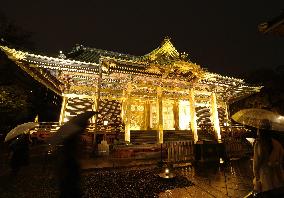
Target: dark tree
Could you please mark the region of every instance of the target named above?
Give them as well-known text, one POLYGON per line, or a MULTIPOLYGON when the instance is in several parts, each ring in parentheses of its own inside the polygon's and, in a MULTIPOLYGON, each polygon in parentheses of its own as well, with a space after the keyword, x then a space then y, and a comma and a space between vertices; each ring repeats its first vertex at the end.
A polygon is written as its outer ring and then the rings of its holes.
MULTIPOLYGON (((6 132, 17 125, 24 122, 33 121, 37 114, 39 116, 39 121, 57 121, 61 98, 46 88, 26 73, 18 66, 13 61, 9 60, 4 52, 0 51, 0 125, 2 129, 1 132, 6 132)), ((8 19, 0 12, 0 44, 6 46, 22 50, 34 51, 34 46, 30 39, 32 34, 24 30, 8 19)))
POLYGON ((34 45, 32 41, 30 40, 32 35, 31 33, 24 30, 19 26, 17 26, 14 22, 10 20, 0 11, 0 36, 1 42, 2 44, 11 45, 15 48, 25 49, 29 49, 30 50, 34 49, 34 45))
POLYGON ((262 69, 248 73, 245 75, 245 80, 251 84, 264 86, 259 93, 254 94, 251 96, 235 103, 231 105, 231 113, 235 113, 237 111, 243 108, 262 108, 273 111, 277 112, 280 114, 284 115, 284 65, 276 67, 275 69, 262 69))

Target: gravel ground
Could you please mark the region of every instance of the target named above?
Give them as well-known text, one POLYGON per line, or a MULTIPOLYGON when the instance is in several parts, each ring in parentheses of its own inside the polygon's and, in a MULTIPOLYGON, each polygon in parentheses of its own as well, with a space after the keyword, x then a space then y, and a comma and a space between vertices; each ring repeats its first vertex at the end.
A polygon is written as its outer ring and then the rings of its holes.
POLYGON ((170 180, 166 180, 159 177, 158 174, 161 171, 157 168, 135 169, 137 170, 128 170, 126 169, 118 170, 100 171, 92 172, 83 175, 82 180, 82 186, 84 194, 83 197, 134 197, 158 197, 159 193, 170 189, 186 187, 192 185, 192 183, 184 177, 178 175, 175 179, 170 180))
MULTIPOLYGON (((81 175, 81 180, 82 198, 93 197, 97 198, 104 197, 118 197, 122 198, 125 197, 129 198, 134 197, 158 197, 158 194, 166 190, 191 186, 192 184, 186 177, 179 175, 173 180, 166 180, 159 177, 160 169, 153 167, 147 167, 141 168, 138 167, 134 168, 102 169, 83 171, 81 175)), ((8 166, 4 166, 5 171, 0 174, 0 198, 42 198, 49 197, 47 198, 59 197, 59 191, 55 168, 54 164, 49 161, 44 161, 42 157, 32 160, 29 166, 22 168, 18 175, 11 175, 8 170, 8 166)))
MULTIPOLYGON (((85 170, 81 172, 81 182, 82 198, 118 197, 121 198, 125 197, 129 198, 136 197, 156 197, 163 195, 167 197, 181 197, 176 195, 185 195, 183 197, 192 197, 193 194, 200 198, 199 193, 208 193, 214 197, 218 197, 222 194, 226 197, 226 194, 232 197, 239 197, 249 192, 252 188, 252 169, 250 161, 233 161, 221 170, 219 166, 209 164, 196 166, 192 169, 184 168, 176 168, 177 177, 172 180, 166 180, 162 179, 157 175, 162 171, 155 166, 142 166, 123 168, 105 168, 101 169, 85 170)), ((29 166, 22 168, 18 175, 11 175, 9 171, 8 162, 8 155, 5 148, 0 146, 0 198, 54 198, 59 197, 60 192, 58 186, 56 166, 58 159, 56 156, 49 158, 44 157, 41 150, 37 148, 33 150, 29 166)))

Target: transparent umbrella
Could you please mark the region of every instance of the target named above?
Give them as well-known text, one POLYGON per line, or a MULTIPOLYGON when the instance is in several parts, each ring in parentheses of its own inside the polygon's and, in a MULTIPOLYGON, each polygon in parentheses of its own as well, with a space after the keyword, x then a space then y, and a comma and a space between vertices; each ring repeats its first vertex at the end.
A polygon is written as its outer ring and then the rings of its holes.
POLYGON ((31 122, 27 122, 29 123, 26 123, 19 125, 13 129, 7 134, 5 138, 5 142, 9 141, 9 140, 13 139, 18 136, 22 134, 26 134, 29 133, 30 130, 34 128, 39 126, 39 124, 37 123, 31 122))
POLYGON ((251 126, 260 129, 268 129, 278 131, 284 131, 284 117, 277 113, 262 109, 252 108, 248 109, 244 109, 239 111, 232 116, 233 120, 244 125, 251 126))

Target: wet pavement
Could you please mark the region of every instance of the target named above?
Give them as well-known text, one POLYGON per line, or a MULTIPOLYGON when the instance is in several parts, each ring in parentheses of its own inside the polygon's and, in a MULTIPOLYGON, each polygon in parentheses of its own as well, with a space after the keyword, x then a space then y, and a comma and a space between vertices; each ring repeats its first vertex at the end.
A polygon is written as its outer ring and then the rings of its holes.
MULTIPOLYGON (((83 169, 81 173, 81 187, 84 197, 167 197, 171 198, 194 197, 243 197, 251 191, 252 187, 252 161, 248 159, 246 160, 235 160, 231 161, 226 164, 212 163, 204 163, 191 166, 188 163, 186 166, 178 165, 172 170, 176 173, 176 178, 172 180, 162 179, 157 175, 163 170, 157 167, 157 160, 140 160, 126 159, 100 158, 94 158, 84 157, 81 161, 81 165, 83 169)), ((33 197, 37 198, 52 197, 59 197, 59 191, 56 173, 56 162, 58 159, 54 156, 45 157, 38 149, 37 152, 32 152, 30 165, 22 168, 18 175, 10 175, 7 159, 7 155, 0 154, 0 197, 10 198, 17 197, 33 197)))
POLYGON ((166 197, 170 198, 179 197, 243 197, 249 193, 253 189, 252 182, 253 177, 252 172, 252 161, 247 159, 245 160, 234 160, 222 165, 212 164, 199 164, 192 167, 185 168, 181 168, 177 170, 181 175, 186 177, 188 180, 192 181, 194 185, 189 187, 182 188, 178 188, 160 193, 160 197, 166 197))

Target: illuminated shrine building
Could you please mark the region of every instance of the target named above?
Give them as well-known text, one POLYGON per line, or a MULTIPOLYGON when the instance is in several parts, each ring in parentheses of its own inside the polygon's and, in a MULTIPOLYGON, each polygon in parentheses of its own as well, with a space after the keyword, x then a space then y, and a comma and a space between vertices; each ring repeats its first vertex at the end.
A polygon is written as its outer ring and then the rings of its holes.
POLYGON ((164 131, 172 130, 176 131, 185 130, 193 136, 195 143, 198 139, 198 130, 203 126, 208 126, 212 129, 215 139, 221 142, 221 128, 229 121, 228 104, 259 91, 261 87, 248 86, 243 80, 224 76, 206 71, 197 64, 190 61, 187 54, 178 52, 167 37, 158 48, 143 56, 136 56, 77 45, 69 54, 60 53, 58 57, 49 57, 16 50, 5 46, 0 46, 7 56, 35 79, 59 95, 63 98, 59 122, 61 124, 67 121, 73 116, 82 112, 90 110, 99 111, 98 117, 91 120, 97 131, 108 132, 119 130, 125 134, 125 140, 130 142, 130 132, 134 131, 157 130, 158 143, 163 142, 163 135, 164 131))

